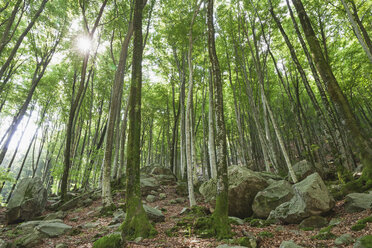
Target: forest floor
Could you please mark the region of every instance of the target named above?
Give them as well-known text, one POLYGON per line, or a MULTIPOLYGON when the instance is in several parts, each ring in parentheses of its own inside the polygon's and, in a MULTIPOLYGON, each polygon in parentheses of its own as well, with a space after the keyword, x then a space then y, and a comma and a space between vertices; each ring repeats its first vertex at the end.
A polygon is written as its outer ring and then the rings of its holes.
MULTIPOLYGON (((155 238, 149 239, 145 239, 137 243, 133 242, 128 243, 128 247, 215 247, 225 242, 212 239, 203 239, 194 234, 192 229, 184 230, 177 233, 173 233, 170 238, 165 232, 174 226, 182 217, 180 213, 184 207, 188 206, 187 197, 184 197, 184 203, 169 202, 173 199, 180 198, 176 193, 175 186, 162 186, 162 192, 166 194, 168 198, 147 204, 158 209, 162 209, 165 216, 165 222, 155 224, 158 234, 155 238)), ((64 223, 80 230, 79 234, 73 236, 68 234, 55 238, 50 238, 44 239, 42 244, 38 245, 39 248, 45 248, 54 247, 58 244, 65 244, 69 247, 75 247, 88 248, 93 246, 93 242, 100 237, 109 233, 116 231, 114 228, 108 228, 109 223, 112 221, 113 217, 100 217, 99 210, 102 201, 98 200, 88 207, 69 210, 64 220, 64 223), (99 225, 93 228, 81 228, 88 223, 94 223, 99 225)), ((258 239, 258 247, 279 247, 282 241, 292 240, 299 245, 306 247, 335 247, 334 243, 334 239, 324 240, 318 240, 310 238, 318 233, 319 229, 308 231, 301 230, 297 225, 283 225, 275 224, 265 227, 251 227, 249 223, 241 225, 232 225, 232 229, 235 234, 235 238, 242 237, 248 234, 252 234, 258 239)), ((372 223, 367 223, 367 225, 362 231, 352 231, 351 228, 358 220, 369 216, 372 214, 371 210, 351 214, 344 211, 343 201, 338 201, 332 212, 328 214, 327 219, 338 218, 343 221, 332 229, 332 233, 337 236, 348 233, 355 238, 372 233, 372 223)), ((117 191, 113 197, 117 206, 123 205, 124 199, 123 192, 117 191)), ((4 209, 0 210, 0 220, 3 228, 5 226, 4 221, 4 209)), ((201 205, 205 205, 199 196, 197 202, 201 205)), ((8 230, 16 227, 16 225, 11 226, 6 226, 8 230)), ((6 240, 10 238, 4 237, 3 232, 0 237, 6 240)), ((353 247, 351 246, 336 246, 339 247, 353 247)), ((44 214, 50 213, 47 210, 44 214)))

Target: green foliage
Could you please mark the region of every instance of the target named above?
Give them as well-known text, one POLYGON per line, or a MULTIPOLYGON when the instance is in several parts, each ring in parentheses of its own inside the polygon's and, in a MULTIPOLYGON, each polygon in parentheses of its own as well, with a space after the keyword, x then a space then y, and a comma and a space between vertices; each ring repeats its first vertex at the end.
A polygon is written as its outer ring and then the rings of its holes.
POLYGON ((93 243, 93 248, 118 248, 122 247, 122 239, 120 234, 115 233, 103 237, 99 239, 93 243))
POLYGON ((268 231, 263 231, 261 232, 257 235, 263 238, 266 238, 264 237, 269 238, 275 237, 274 236, 274 234, 268 231))
POLYGON ((270 225, 275 223, 275 220, 268 220, 256 219, 252 219, 246 218, 245 221, 249 222, 250 226, 255 227, 261 227, 259 228, 263 227, 270 226, 270 225))

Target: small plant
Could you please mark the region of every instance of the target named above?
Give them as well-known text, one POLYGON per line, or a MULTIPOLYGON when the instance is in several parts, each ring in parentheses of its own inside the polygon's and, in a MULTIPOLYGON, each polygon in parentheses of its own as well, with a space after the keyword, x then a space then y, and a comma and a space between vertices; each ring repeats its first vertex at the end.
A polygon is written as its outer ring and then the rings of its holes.
POLYGON ((270 232, 266 231, 263 231, 261 232, 257 235, 263 238, 270 238, 274 237, 274 234, 270 232))
POLYGON ((299 229, 302 229, 300 230, 307 231, 313 231, 314 229, 314 227, 304 227, 299 229))

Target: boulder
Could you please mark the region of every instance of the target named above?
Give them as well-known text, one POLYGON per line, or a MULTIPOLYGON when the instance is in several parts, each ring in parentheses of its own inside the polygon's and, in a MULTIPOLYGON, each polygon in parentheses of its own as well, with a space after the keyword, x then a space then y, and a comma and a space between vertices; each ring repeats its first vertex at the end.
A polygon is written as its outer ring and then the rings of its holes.
POLYGON ((36 177, 37 178, 27 178, 23 179, 19 182, 8 203, 6 215, 7 223, 10 224, 32 219, 33 218, 40 215, 44 209, 46 205, 47 201, 47 191, 44 187, 41 179, 36 177))
POLYGON ((43 219, 44 220, 62 219, 64 219, 67 214, 62 211, 57 211, 59 212, 54 212, 46 215, 43 219))
POLYGON ((155 191, 160 187, 159 183, 155 178, 151 177, 147 177, 143 178, 141 176, 140 181, 141 191, 143 196, 148 195, 152 190, 156 190, 155 191))
POLYGON ((291 240, 289 241, 283 241, 280 246, 279 248, 302 248, 302 246, 300 246, 295 243, 291 240))
POLYGON ((152 168, 150 174, 153 175, 169 175, 174 176, 173 172, 168 168, 160 166, 156 166, 152 168))
MULTIPOLYGON (((312 164, 305 160, 303 160, 296 163, 292 166, 298 181, 300 181, 304 179, 311 174, 314 173, 314 168, 312 165, 312 164)), ((291 180, 291 177, 289 173, 288 172, 288 176, 291 180)))
POLYGON ((335 239, 334 243, 338 246, 343 245, 349 245, 353 243, 354 241, 354 239, 351 234, 345 233, 347 234, 343 234, 335 239))
POLYGON ((372 246, 371 247, 372 241, 372 235, 364 235, 366 236, 362 236, 357 239, 353 246, 353 248, 371 248, 372 246))
POLYGON ((321 216, 312 216, 303 220, 299 225, 300 228, 319 228, 324 227, 328 225, 328 223, 327 219, 321 216))
POLYGON ((362 193, 353 193, 346 195, 345 200, 345 205, 344 205, 346 212, 352 213, 354 212, 358 212, 372 208, 372 194, 362 193))
POLYGON ((156 209, 144 204, 143 206, 145 211, 147 214, 149 219, 155 222, 163 222, 165 221, 165 217, 160 210, 156 209))
POLYGON ((16 247, 23 247, 28 248, 37 247, 42 243, 42 239, 46 238, 47 236, 44 234, 35 230, 33 231, 23 236, 22 236, 14 241, 15 248, 16 247))
POLYGON ((56 223, 50 222, 52 223, 44 223, 39 225, 34 229, 42 233, 47 235, 49 237, 57 237, 64 234, 71 229, 72 229, 72 227, 63 223, 54 222, 56 223))
MULTIPOLYGON (((254 198, 258 192, 266 188, 268 184, 265 179, 255 172, 244 167, 236 166, 235 165, 228 168, 229 184, 229 216, 233 216, 241 218, 245 218, 251 216, 253 212, 252 205, 254 198)), ((212 179, 202 184, 199 190, 204 197, 206 201, 211 203, 213 207, 215 203, 216 191, 216 179, 212 179)))
POLYGON ((323 181, 318 173, 313 173, 302 181, 292 186, 294 190, 295 194, 291 200, 280 205, 274 210, 270 214, 269 219, 276 219, 282 221, 286 223, 299 223, 304 219, 311 216, 320 215, 329 211, 335 205, 335 201, 329 193, 323 181))
POLYGON ((40 221, 42 220, 36 221, 30 221, 22 223, 16 227, 16 231, 17 230, 24 232, 29 232, 33 230, 36 227, 42 224, 51 223, 62 223, 64 222, 60 219, 53 219, 51 220, 46 220, 40 221))
POLYGON ((156 197, 153 195, 149 195, 146 197, 146 201, 151 203, 155 201, 156 201, 156 197))
POLYGON ((76 195, 74 197, 63 204, 59 207, 59 209, 65 211, 75 208, 84 206, 88 206, 93 203, 93 199, 92 201, 89 197, 94 193, 91 191, 78 195, 74 194, 72 195, 76 195))
POLYGON ((279 181, 275 181, 262 191, 258 192, 254 199, 252 207, 254 213, 260 218, 267 218, 272 210, 273 210, 281 204, 290 200, 294 195, 294 191, 290 183, 284 180, 279 181))
POLYGON ((162 185, 172 185, 176 184, 176 180, 177 181, 175 176, 173 175, 154 175, 154 176, 158 182, 162 185))

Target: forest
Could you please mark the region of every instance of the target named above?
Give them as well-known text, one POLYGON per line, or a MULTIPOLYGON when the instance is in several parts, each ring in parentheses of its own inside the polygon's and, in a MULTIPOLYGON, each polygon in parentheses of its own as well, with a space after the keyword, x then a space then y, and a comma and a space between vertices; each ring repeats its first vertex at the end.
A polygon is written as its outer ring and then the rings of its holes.
POLYGON ((372 2, 367 0, 227 0, 223 1, 205 0, 0 0, 0 247, 302 247, 372 247, 372 41, 372 2))

